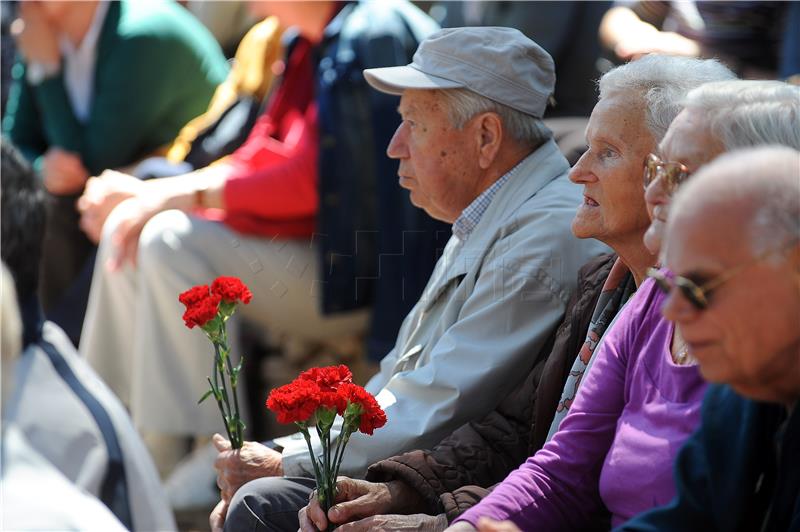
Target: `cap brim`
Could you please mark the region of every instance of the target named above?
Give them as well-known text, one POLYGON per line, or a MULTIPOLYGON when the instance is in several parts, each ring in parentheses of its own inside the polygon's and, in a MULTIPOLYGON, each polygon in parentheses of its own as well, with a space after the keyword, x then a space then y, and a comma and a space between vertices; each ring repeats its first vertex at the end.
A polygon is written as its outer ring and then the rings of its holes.
POLYGON ((365 69, 363 73, 368 83, 374 88, 385 93, 399 95, 406 89, 446 89, 463 87, 463 84, 423 72, 411 66, 396 66, 392 67, 365 69))

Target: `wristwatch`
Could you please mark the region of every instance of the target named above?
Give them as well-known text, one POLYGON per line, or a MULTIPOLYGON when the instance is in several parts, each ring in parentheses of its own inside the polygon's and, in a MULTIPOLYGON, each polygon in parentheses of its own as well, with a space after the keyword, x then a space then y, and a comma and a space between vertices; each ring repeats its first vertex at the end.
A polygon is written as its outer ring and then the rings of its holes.
POLYGON ((26 72, 26 77, 29 84, 36 86, 42 83, 46 79, 57 76, 60 71, 60 65, 56 64, 46 64, 38 62, 31 62, 27 65, 26 72))

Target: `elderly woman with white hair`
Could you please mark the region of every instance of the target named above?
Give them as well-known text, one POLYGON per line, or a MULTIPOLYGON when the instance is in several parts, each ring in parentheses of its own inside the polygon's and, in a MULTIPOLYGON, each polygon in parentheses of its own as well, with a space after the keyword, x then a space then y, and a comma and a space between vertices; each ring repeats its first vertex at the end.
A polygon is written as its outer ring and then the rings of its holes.
MULTIPOLYGON (((675 491, 671 473, 674 454, 698 424, 702 397, 706 387, 687 343, 678 329, 659 314, 666 297, 664 290, 672 286, 660 270, 650 270, 650 276, 604 338, 604 344, 598 349, 596 365, 587 375, 572 409, 551 442, 509 477, 483 503, 464 516, 473 525, 481 515, 510 520, 524 529, 583 529, 593 523, 592 513, 609 508, 614 526, 643 511, 668 502, 675 491)), ((646 158, 644 176, 648 209, 653 221, 644 238, 651 252, 658 254, 670 193, 695 170, 729 149, 766 144, 782 144, 797 148, 800 140, 795 124, 800 116, 800 89, 778 82, 732 80, 706 84, 690 92, 684 101, 685 108, 670 127, 657 152, 667 161, 652 153, 646 158)), ((698 297, 689 299, 700 309, 709 302, 698 297)), ((509 522, 501 527, 514 528, 509 522)))
MULTIPOLYGON (((588 149, 570 173, 571 180, 583 187, 583 199, 572 222, 572 231, 578 238, 595 238, 612 247, 619 257, 608 274, 591 317, 588 334, 575 341, 578 346, 564 358, 560 372, 551 374, 526 395, 519 394, 518 412, 510 408, 494 412, 492 421, 477 420, 430 451, 418 451, 379 462, 370 468, 368 479, 382 482, 342 481, 341 500, 328 516, 334 524, 358 520, 347 525, 349 530, 369 530, 396 523, 389 514, 446 513, 447 518, 454 518, 487 492, 483 490, 500 481, 544 441, 536 436, 542 424, 545 436, 571 361, 576 359, 566 397, 575 389, 597 343, 620 308, 644 279, 648 267, 655 263, 655 256, 644 247, 642 239, 649 224, 641 182, 642 162, 663 137, 671 121, 681 111, 681 102, 689 90, 706 82, 733 78, 732 73, 717 62, 662 56, 652 56, 610 71, 599 81, 600 99, 592 113, 586 133, 588 149), (499 417, 513 424, 532 426, 531 435, 520 433, 521 449, 508 445, 509 435, 499 417), (542 392, 545 387, 556 391, 548 413, 540 404, 548 401, 549 392, 542 392), (475 429, 473 437, 469 428, 486 422, 487 430, 475 429), (529 416, 524 413, 526 408, 539 413, 529 416), (414 494, 423 501, 420 505, 414 501, 414 494), (475 442, 481 437, 487 440, 485 444, 475 442), (476 456, 481 465, 473 464, 476 456)), ((301 530, 325 529, 327 517, 313 504, 301 513, 301 530)), ((568 397, 558 406, 558 410, 568 409, 573 401, 568 397)), ((608 442, 592 443, 591 447, 608 448, 608 442)), ((630 511, 626 505, 618 512, 625 515, 630 511)), ((579 325, 567 322, 573 329, 579 325)), ((597 522, 595 514, 588 519, 597 522)))

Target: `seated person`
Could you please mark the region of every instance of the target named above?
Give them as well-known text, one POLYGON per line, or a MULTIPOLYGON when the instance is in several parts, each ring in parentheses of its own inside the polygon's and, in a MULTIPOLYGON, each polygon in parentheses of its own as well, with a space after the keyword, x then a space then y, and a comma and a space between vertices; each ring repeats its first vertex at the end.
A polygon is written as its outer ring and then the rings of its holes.
POLYGON ((774 531, 797 530, 800 525, 800 385, 800 330, 797 326, 800 307, 798 277, 800 259, 800 151, 782 147, 767 147, 731 153, 702 169, 675 199, 666 230, 663 278, 669 294, 663 310, 666 317, 679 324, 704 377, 712 383, 704 399, 701 426, 679 452, 675 462, 676 497, 669 504, 636 517, 618 530, 638 531, 671 530, 759 530, 774 531))
MULTIPOLYGON (((583 185, 585 198, 572 223, 573 234, 582 238, 594 237, 607 243, 619 254, 591 318, 591 324, 583 346, 552 360, 558 367, 532 373, 524 387, 506 399, 498 410, 482 421, 463 427, 431 451, 416 451, 377 463, 370 468, 366 478, 378 484, 357 483, 347 490, 357 499, 337 505, 335 522, 340 523, 365 515, 396 513, 411 502, 419 503, 412 510, 431 514, 446 513, 437 520, 445 525, 487 494, 487 488, 498 482, 544 444, 554 413, 569 410, 592 354, 618 311, 645 277, 646 269, 655 263, 656 255, 644 246, 643 236, 649 224, 641 182, 642 162, 662 138, 668 125, 678 112, 686 90, 711 80, 731 78, 732 74, 716 62, 661 56, 652 56, 611 71, 600 79, 600 99, 592 113, 586 133, 589 149, 569 174, 574 183, 583 185), (385 506, 369 505, 368 493, 385 493, 388 486, 393 496, 385 506), (558 402, 568 369, 570 374, 565 393, 558 402), (660 100, 647 98, 652 93, 665 94, 660 100)), ((363 528, 373 523, 385 523, 398 516, 379 515, 358 522, 363 528)), ((308 517, 321 529, 326 521, 317 507, 308 510, 308 517)), ((304 530, 315 530, 307 518, 300 520, 304 530)), ((575 328, 574 318, 567 317, 564 325, 575 328)))
MULTIPOLYGON (((542 352, 564 312, 579 266, 604 247, 593 241, 575 239, 568 230, 580 192, 567 178, 568 165, 540 121, 554 83, 553 62, 547 53, 516 30, 504 28, 459 28, 438 31, 421 43, 410 66, 365 70, 366 79, 377 89, 401 96, 399 111, 403 120, 387 149, 388 156, 399 160, 400 185, 410 190, 411 201, 432 216, 452 224, 454 232, 419 302, 405 319, 393 350, 382 360, 380 372, 367 384, 367 390, 376 396, 391 422, 372 436, 352 435, 340 471, 361 477, 371 462, 400 452, 433 444, 462 423, 485 415, 522 380, 535 361, 529 354, 542 352)), ((226 526, 234 530, 252 525, 259 519, 281 528, 298 527, 296 511, 307 502, 314 481, 309 478, 274 478, 279 475, 310 477, 313 470, 304 440, 298 434, 287 439, 282 454, 249 442, 241 452, 225 452, 218 460, 224 469, 241 470, 254 481, 242 487, 222 483, 222 500, 215 515, 224 515, 225 507, 236 492, 226 526)))
MULTIPOLYGON (((114 532, 128 531, 103 503, 74 484, 37 452, 15 424, 3 414, 0 432, 3 466, 0 472, 0 498, 3 502, 3 514, 0 521, 4 529, 19 530, 92 530, 114 532), (46 506, 40 503, 46 499, 46 506)), ((3 288, 0 294, 0 352, 2 372, 2 404, 7 405, 14 387, 14 367, 21 348, 23 334, 13 277, 3 263, 0 284, 3 288)))
POLYGON ((39 179, 19 153, 7 141, 0 144, 2 169, 1 191, 2 239, 0 246, 2 257, 14 277, 23 323, 23 352, 16 365, 14 392, 4 406, 4 413, 34 449, 57 468, 70 481, 100 499, 125 527, 134 531, 175 530, 175 522, 164 495, 156 470, 124 407, 79 355, 61 329, 50 321, 43 321, 37 297, 38 276, 45 217, 44 198, 39 179))
MULTIPOLYGON (((665 297, 654 280, 647 280, 604 340, 593 369, 586 375, 574 405, 550 443, 497 487, 482 503, 463 515, 464 523, 455 523, 454 530, 470 530, 480 515, 512 520, 521 527, 541 526, 564 529, 579 529, 592 518, 590 512, 609 508, 614 527, 640 512, 669 501, 676 492, 671 467, 676 451, 699 423, 701 397, 705 387, 680 327, 674 327, 659 314, 665 297), (582 508, 581 512, 566 512, 567 504, 582 508), (524 484, 522 496, 513 489, 524 484), (593 430, 590 437, 582 436, 581 432, 593 430), (587 483, 587 478, 597 479, 595 484, 587 483)), ((800 100, 795 89, 781 82, 753 82, 727 81, 697 88, 688 94, 686 107, 674 121, 658 149, 663 161, 648 159, 645 169, 645 182, 660 175, 661 182, 654 184, 672 190, 693 172, 728 149, 763 144, 800 141, 791 116, 800 114, 800 100)), ((669 195, 663 195, 648 207, 658 226, 669 205, 669 195)), ((647 242, 654 247, 658 242, 649 231, 647 242)))
POLYGON ((227 64, 218 45, 207 29, 181 7, 172 2, 99 1, 77 2, 20 2, 21 31, 17 36, 17 45, 23 61, 14 68, 15 83, 11 90, 2 129, 41 174, 50 197, 49 214, 43 259, 42 296, 46 312, 54 311, 94 248, 79 229, 75 201, 88 177, 104 170, 128 165, 169 143, 185 123, 204 111, 216 87, 226 78, 227 64))
MULTIPOLYGON (((82 353, 126 403, 166 477, 186 453, 190 439, 208 438, 221 427, 216 410, 195 404, 203 392, 208 366, 198 356, 211 352, 204 336, 183 327, 177 294, 194 285, 207 283, 220 275, 238 275, 251 289, 256 297, 237 314, 268 331, 272 337, 288 336, 299 342, 321 342, 363 334, 368 324, 367 304, 383 305, 383 299, 397 290, 407 297, 419 293, 436 259, 435 231, 446 226, 401 204, 406 193, 390 177, 397 169, 377 145, 392 136, 388 125, 396 122, 396 98, 374 96, 359 72, 364 64, 380 66, 406 60, 404 46, 436 29, 434 23, 409 2, 392 3, 391 9, 377 3, 265 3, 256 6, 271 11, 287 26, 296 27, 284 71, 248 140, 225 161, 181 176, 139 182, 140 191, 114 209, 103 231, 80 348, 82 353), (410 260, 415 269, 404 275, 393 270, 410 260), (378 253, 400 253, 403 257, 378 257, 378 253), (366 26, 362 22, 374 18, 382 23, 366 26), (339 53, 343 48, 355 50, 356 56, 339 53), (362 110, 363 114, 350 113, 352 106, 362 110), (106 268, 110 259, 118 268, 106 268)), ((212 455, 199 464, 212 498, 218 496, 213 487, 212 455)), ((377 327, 400 326, 391 313, 376 307, 377 327)), ((237 327, 231 327, 231 350, 237 355, 241 353, 237 327)), ((395 306, 410 308, 413 303, 397 297, 395 306)), ((175 492, 188 491, 177 483, 175 492)))

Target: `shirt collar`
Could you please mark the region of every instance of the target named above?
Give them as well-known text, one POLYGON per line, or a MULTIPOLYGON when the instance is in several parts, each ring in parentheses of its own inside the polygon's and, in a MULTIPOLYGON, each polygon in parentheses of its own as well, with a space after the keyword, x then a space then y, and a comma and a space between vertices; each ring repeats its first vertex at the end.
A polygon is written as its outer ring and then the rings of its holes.
POLYGON ((78 47, 75 47, 71 41, 63 34, 60 38, 60 47, 66 58, 72 59, 78 56, 85 56, 92 53, 96 47, 109 5, 109 1, 100 1, 97 5, 90 27, 78 47))
POLYGON ((473 232, 496 194, 503 186, 514 174, 523 163, 531 155, 529 155, 501 177, 485 190, 465 208, 453 224, 452 229, 453 233, 460 241, 465 242, 473 232))

